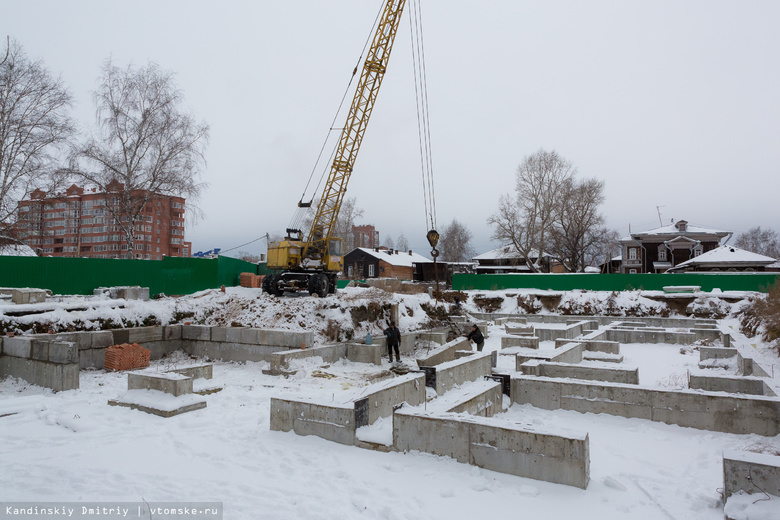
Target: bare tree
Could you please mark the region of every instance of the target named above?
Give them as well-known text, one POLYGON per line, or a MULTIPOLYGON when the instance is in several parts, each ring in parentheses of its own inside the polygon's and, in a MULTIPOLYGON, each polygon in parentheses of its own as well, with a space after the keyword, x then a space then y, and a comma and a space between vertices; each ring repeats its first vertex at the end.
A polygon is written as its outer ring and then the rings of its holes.
MULTIPOLYGON (((332 233, 334 237, 342 239, 344 252, 348 252, 356 247, 353 230, 356 220, 362 218, 365 211, 357 206, 356 197, 343 199, 332 233)), ((301 225, 303 229, 307 231, 311 228, 315 215, 315 210, 319 205, 320 199, 316 198, 303 218, 301 225)))
POLYGON ((443 229, 438 245, 442 260, 449 262, 465 262, 470 260, 475 254, 474 248, 471 245, 472 234, 465 225, 462 224, 455 219, 443 229))
POLYGON ((387 235, 382 242, 383 242, 383 245, 389 249, 394 249, 395 247, 395 243, 392 237, 393 236, 387 235))
POLYGON ((562 157, 555 151, 548 152, 542 149, 532 155, 526 157, 516 173, 515 199, 507 195, 500 197, 498 211, 488 218, 488 224, 497 226, 492 238, 502 243, 513 245, 524 258, 528 267, 535 273, 543 269, 542 260, 555 220, 559 206, 558 200, 563 189, 576 172, 571 163, 562 157))
POLYGON ((780 258, 780 235, 772 229, 763 229, 759 226, 738 235, 735 241, 735 245, 740 248, 759 254, 775 258, 780 258))
POLYGON ((253 263, 260 263, 260 256, 246 251, 240 250, 237 256, 238 259, 253 263))
POLYGON ((563 183, 557 203, 555 214, 555 224, 550 235, 551 239, 549 248, 554 255, 561 260, 568 270, 572 272, 582 272, 587 265, 586 260, 586 252, 599 241, 604 221, 603 215, 599 213, 599 208, 605 199, 603 192, 604 182, 594 178, 580 181, 570 178, 563 183))
POLYGON ((96 129, 78 149, 75 155, 86 162, 86 167, 72 173, 112 194, 115 204, 107 204, 114 225, 119 226, 127 241, 130 251, 135 251, 134 244, 136 224, 143 218, 141 214, 153 196, 183 197, 196 200, 205 185, 197 181, 202 167, 205 163, 204 152, 208 140, 209 126, 204 122, 198 122, 182 109, 183 93, 175 84, 173 73, 162 70, 154 63, 138 68, 131 66, 121 69, 108 60, 102 67, 100 85, 93 95, 96 108, 96 129))
POLYGON ((584 251, 584 266, 599 266, 603 265, 619 255, 621 250, 620 241, 620 236, 617 230, 602 227, 593 231, 594 240, 591 241, 584 251))
POLYGON ((402 231, 398 238, 396 243, 398 251, 407 251, 409 250, 409 246, 408 241, 403 233, 402 231))
POLYGON ((55 175, 59 154, 75 132, 75 127, 69 113, 72 102, 72 96, 60 78, 53 78, 41 61, 32 61, 27 58, 20 44, 9 39, 7 48, 0 66, 0 228, 9 225, 16 210, 16 203, 37 188, 51 189, 50 184, 55 175))

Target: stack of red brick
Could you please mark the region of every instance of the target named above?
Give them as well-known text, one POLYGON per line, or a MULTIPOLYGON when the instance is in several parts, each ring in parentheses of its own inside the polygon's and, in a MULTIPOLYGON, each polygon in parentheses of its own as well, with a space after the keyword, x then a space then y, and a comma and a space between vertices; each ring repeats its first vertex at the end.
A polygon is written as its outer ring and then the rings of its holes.
POLYGON ((260 288, 264 276, 246 272, 240 274, 240 283, 241 287, 254 288, 260 288))
POLYGON ((148 367, 150 363, 150 350, 144 348, 135 343, 131 344, 127 344, 115 345, 107 348, 105 352, 105 369, 114 371, 148 367))

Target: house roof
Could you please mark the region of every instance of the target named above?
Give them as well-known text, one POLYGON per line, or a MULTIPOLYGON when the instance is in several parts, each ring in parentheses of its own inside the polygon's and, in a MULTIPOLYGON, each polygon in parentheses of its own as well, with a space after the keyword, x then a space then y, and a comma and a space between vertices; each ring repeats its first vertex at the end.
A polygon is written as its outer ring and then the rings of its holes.
MULTIPOLYGON (((515 259, 524 259, 525 257, 515 249, 515 247, 511 245, 505 245, 472 258, 477 261, 484 260, 515 259)), ((531 250, 530 253, 531 258, 534 259, 538 257, 538 254, 536 250, 531 250)))
POLYGON ((431 263, 432 260, 414 252, 402 251, 395 253, 391 250, 387 250, 383 249, 377 250, 369 248, 364 248, 360 247, 352 251, 358 251, 358 250, 368 255, 381 260, 393 266, 410 267, 414 264, 421 263, 431 263))
POLYGON ((776 262, 776 259, 741 249, 734 246, 724 245, 709 251, 687 261, 677 265, 674 269, 696 266, 765 266, 776 262))
POLYGON ((664 235, 673 235, 675 236, 683 234, 689 235, 694 234, 711 234, 725 236, 730 234, 730 231, 720 230, 692 225, 684 221, 678 221, 677 223, 671 224, 646 231, 632 233, 623 240, 630 239, 631 236, 664 235), (678 226, 684 222, 685 224, 685 231, 681 231, 678 226))

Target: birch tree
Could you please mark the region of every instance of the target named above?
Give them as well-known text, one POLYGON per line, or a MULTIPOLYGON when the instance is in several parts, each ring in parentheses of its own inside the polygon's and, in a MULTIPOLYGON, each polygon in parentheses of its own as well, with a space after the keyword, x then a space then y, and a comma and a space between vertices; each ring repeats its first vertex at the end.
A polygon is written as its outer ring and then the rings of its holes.
POLYGON ((540 272, 544 267, 542 259, 554 225, 559 206, 558 200, 567 183, 572 179, 576 171, 572 164, 555 151, 546 151, 541 149, 531 156, 527 156, 517 170, 515 178, 516 184, 514 197, 505 194, 499 199, 498 210, 488 219, 488 223, 496 227, 492 238, 504 244, 512 244, 524 259, 531 272, 540 272))
POLYGON ((438 246, 443 261, 452 262, 465 262, 473 258, 475 252, 471 244, 472 234, 465 225, 462 224, 455 219, 443 229, 438 246))
POLYGON ((37 188, 51 190, 50 181, 56 177, 57 164, 76 128, 69 114, 72 103, 72 96, 60 78, 54 78, 41 61, 33 61, 28 58, 18 42, 8 39, 6 48, 0 52, 0 231, 12 223, 18 201, 26 197, 37 188))
POLYGON ((96 123, 93 132, 75 152, 81 164, 75 175, 109 193, 111 204, 106 204, 114 225, 118 225, 128 244, 130 251, 134 252, 136 223, 142 221, 142 213, 154 195, 196 199, 205 185, 197 180, 205 163, 205 150, 210 129, 206 123, 197 121, 183 109, 183 92, 176 86, 173 73, 163 70, 155 64, 139 67, 129 66, 123 69, 108 60, 102 67, 99 86, 93 97, 96 109, 96 123))
POLYGON ((550 244, 549 248, 553 255, 560 259, 569 271, 580 272, 587 266, 586 255, 599 241, 603 231, 604 217, 598 210, 605 200, 604 193, 604 181, 593 178, 583 180, 569 179, 564 182, 557 201, 554 223, 550 236, 550 244))

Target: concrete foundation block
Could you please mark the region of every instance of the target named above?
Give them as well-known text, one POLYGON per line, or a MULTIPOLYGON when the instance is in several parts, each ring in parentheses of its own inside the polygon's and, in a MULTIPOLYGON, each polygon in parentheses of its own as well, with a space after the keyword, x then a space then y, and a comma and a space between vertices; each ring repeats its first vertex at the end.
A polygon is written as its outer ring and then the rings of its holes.
MULTIPOLYGON (((92 348, 92 336, 96 334, 102 334, 99 332, 71 332, 69 333, 59 333, 53 336, 49 335, 37 335, 35 338, 49 341, 54 340, 72 342, 76 344, 79 349, 85 349, 92 348)), ((111 335, 110 330, 107 334, 111 335)))
POLYGON ((435 389, 437 394, 441 395, 452 388, 466 382, 479 380, 492 373, 491 360, 491 353, 477 353, 473 355, 435 366, 435 389))
POLYGON ((761 491, 780 498, 780 457, 772 455, 732 450, 727 450, 723 455, 724 487, 724 494, 727 499, 732 495, 741 491, 748 493, 760 493, 761 491))
POLYGON ((193 379, 197 379, 201 378, 206 379, 213 379, 213 364, 201 364, 167 371, 170 372, 180 374, 193 379))
MULTIPOLYGON (((97 331, 89 334, 90 338, 90 348, 97 349, 106 348, 115 344, 113 341, 113 335, 111 331, 97 331)), ((78 348, 82 348, 81 342, 78 348)))
POLYGON ((342 444, 351 445, 355 444, 355 410, 351 403, 347 405, 288 399, 272 398, 270 408, 270 430, 275 431, 293 431, 299 435, 313 435, 342 444))
POLYGON ((694 389, 700 389, 715 392, 721 391, 725 392, 754 395, 765 395, 766 386, 763 379, 752 377, 728 377, 691 375, 689 378, 689 388, 694 389))
POLYGON ((103 369, 105 366, 105 348, 97 348, 95 349, 87 349, 79 350, 79 367, 82 369, 92 368, 97 369, 103 369))
POLYGON ((182 339, 192 340, 207 341, 211 341, 211 328, 206 326, 198 325, 182 325, 182 339))
POLYGON ((16 304, 29 304, 46 302, 47 290, 37 289, 13 289, 12 294, 12 302, 16 304))
POLYGON ((526 326, 517 324, 514 321, 513 323, 505 325, 505 332, 510 335, 534 335, 534 325, 528 325, 526 326))
POLYGON ((503 411, 503 401, 502 384, 496 381, 488 380, 475 385, 475 388, 468 392, 453 406, 449 407, 445 411, 451 413, 467 413, 471 415, 485 417, 491 417, 503 411))
POLYGON ((21 358, 31 358, 32 354, 32 344, 33 340, 31 338, 19 337, 5 337, 3 344, 3 352, 5 356, 9 356, 21 358))
MULTIPOLYGON (((228 342, 227 330, 229 330, 225 327, 211 327, 211 341, 218 342, 228 342)), ((235 338, 232 339, 234 342, 235 338)))
MULTIPOLYGON (((235 327, 229 327, 224 329, 225 342, 234 343, 241 343, 241 340, 243 328, 235 327)), ((218 332, 218 337, 220 336, 222 331, 218 332)), ((213 335, 213 328, 212 333, 213 335)))
POLYGON ((31 359, 42 361, 49 361, 49 346, 51 342, 47 340, 37 339, 32 340, 31 359))
POLYGON ((510 335, 501 337, 501 348, 503 349, 517 346, 519 347, 537 349, 539 348, 539 337, 533 336, 526 336, 510 335))
POLYGON ((49 362, 9 356, 0 356, 0 377, 10 376, 22 379, 29 383, 51 389, 55 391, 65 391, 79 388, 79 364, 58 364, 49 362))
MULTIPOLYGON (((240 335, 239 342, 242 343, 252 345, 257 345, 261 344, 260 339, 260 330, 252 328, 241 328, 240 331, 240 335)), ((310 342, 307 346, 311 346, 310 342)))
POLYGON ((469 342, 465 338, 461 337, 442 345, 442 346, 432 350, 426 355, 417 359, 418 366, 435 366, 445 362, 451 361, 456 359, 455 352, 462 350, 470 350, 471 348, 469 342))
POLYGON ((48 350, 49 350, 49 361, 54 363, 63 364, 79 364, 79 351, 76 344, 71 342, 54 341, 50 343, 48 350))
POLYGON ((155 390, 176 396, 179 396, 193 393, 193 379, 184 375, 176 373, 128 373, 128 390, 140 389, 151 390, 155 390))
POLYGON ((378 345, 352 344, 347 344, 346 355, 347 359, 353 362, 362 363, 368 363, 376 365, 381 365, 381 355, 387 350, 378 345))
POLYGON ((166 341, 177 340, 182 340, 182 325, 168 325, 163 327, 162 339, 166 341))
POLYGON ((471 458, 473 464, 487 469, 534 479, 568 485, 585 489, 589 481, 589 440, 587 434, 578 435, 549 433, 531 430, 524 430, 508 424, 504 425, 473 423, 470 429, 471 458))
POLYGON ((535 360, 524 363, 520 366, 522 374, 545 377, 558 378, 564 378, 610 382, 617 383, 639 385, 638 368, 628 369, 594 367, 559 363, 551 363, 535 360))
POLYGON ((561 388, 559 382, 534 379, 530 379, 522 377, 512 377, 510 383, 510 398, 513 403, 525 404, 529 404, 535 407, 548 410, 555 410, 561 408, 561 388))
POLYGON ((372 424, 380 418, 392 416, 395 408, 401 403, 405 403, 411 406, 415 406, 425 402, 425 378, 423 374, 412 373, 371 385, 361 394, 360 398, 367 398, 368 415, 367 424, 372 424))
POLYGON ((119 345, 129 343, 130 335, 129 329, 116 329, 111 331, 113 338, 113 345, 119 345))
POLYGON ((128 343, 143 343, 163 340, 163 328, 160 326, 150 326, 148 327, 139 327, 127 329, 128 331, 128 343))
POLYGON ((393 433, 394 449, 402 452, 416 450, 437 455, 450 457, 460 462, 471 463, 469 439, 469 424, 463 421, 449 420, 432 416, 424 416, 412 413, 408 413, 401 409, 393 415, 393 433))

